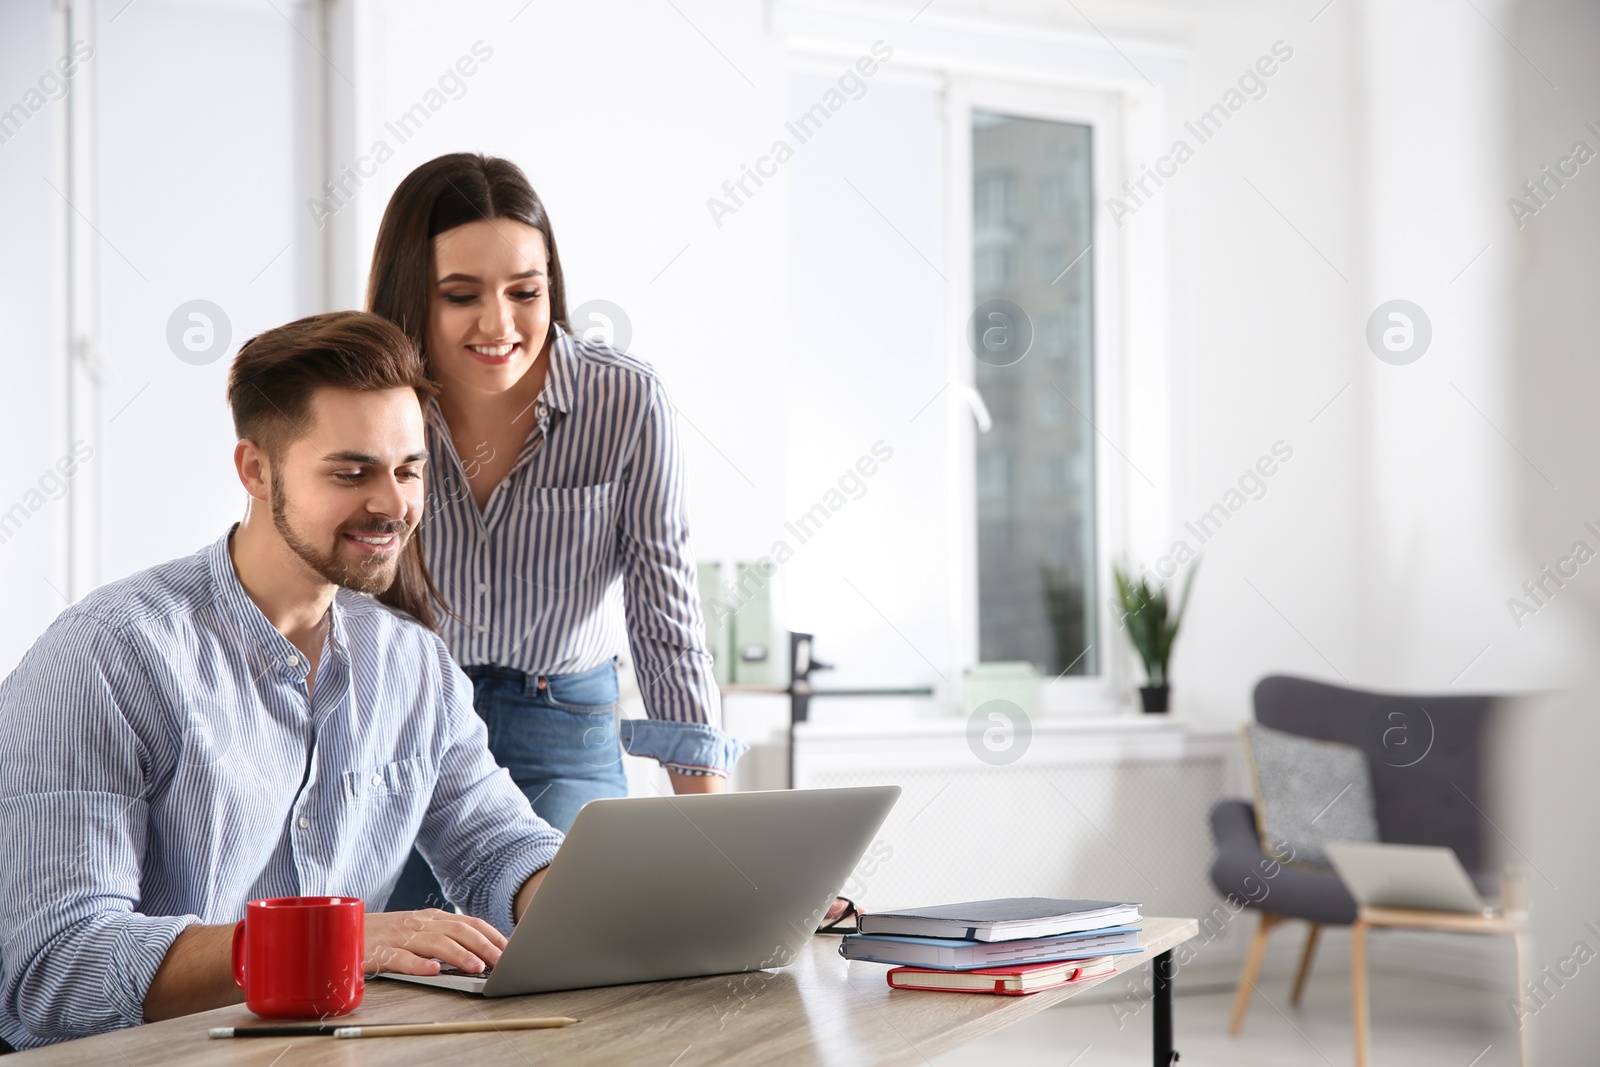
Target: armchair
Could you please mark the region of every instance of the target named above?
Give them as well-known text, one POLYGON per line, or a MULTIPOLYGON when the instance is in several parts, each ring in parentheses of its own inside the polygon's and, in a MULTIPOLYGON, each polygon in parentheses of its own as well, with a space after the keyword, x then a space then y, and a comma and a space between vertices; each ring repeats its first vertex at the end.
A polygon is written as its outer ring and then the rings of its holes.
MULTIPOLYGON (((1494 702, 1490 696, 1415 696, 1372 693, 1288 676, 1268 676, 1254 690, 1254 718, 1264 726, 1310 738, 1354 745, 1368 754, 1380 840, 1384 842, 1450 846, 1483 891, 1492 894, 1498 880, 1481 872, 1485 861, 1481 791, 1481 736, 1494 702)), ((1257 830, 1253 803, 1225 798, 1214 806, 1210 820, 1218 851, 1209 873, 1216 890, 1260 916, 1237 987, 1230 1034, 1240 1033, 1273 926, 1289 919, 1307 920, 1310 926, 1291 991, 1291 1004, 1299 1004, 1323 925, 1351 925, 1357 918, 1357 905, 1333 870, 1284 864, 1263 893, 1260 874, 1265 856, 1257 830)))

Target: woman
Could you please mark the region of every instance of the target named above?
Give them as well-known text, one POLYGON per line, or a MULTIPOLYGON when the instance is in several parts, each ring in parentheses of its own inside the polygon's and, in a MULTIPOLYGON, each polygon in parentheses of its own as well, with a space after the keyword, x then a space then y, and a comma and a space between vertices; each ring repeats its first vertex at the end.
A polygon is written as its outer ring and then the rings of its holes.
MULTIPOLYGON (((628 792, 621 752, 654 758, 665 766, 677 793, 722 791, 731 767, 747 746, 723 734, 689 542, 675 413, 654 370, 645 362, 570 334, 560 262, 548 215, 520 169, 504 159, 455 153, 426 163, 404 178, 387 207, 377 239, 368 292, 368 309, 397 323, 418 345, 441 392, 426 414, 432 470, 423 555, 444 604, 439 630, 475 687, 475 708, 488 724, 490 748, 544 819, 566 832, 584 802, 628 792), (619 720, 615 653, 625 632, 649 719, 619 720)), ((447 896, 415 852, 388 906, 394 910, 439 906, 447 896)))

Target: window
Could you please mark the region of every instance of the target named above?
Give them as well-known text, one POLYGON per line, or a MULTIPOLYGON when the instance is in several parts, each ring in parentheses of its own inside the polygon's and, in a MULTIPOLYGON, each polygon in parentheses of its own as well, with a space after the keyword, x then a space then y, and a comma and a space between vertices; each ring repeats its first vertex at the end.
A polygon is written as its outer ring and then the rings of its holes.
POLYGON ((1059 173, 1048 173, 1039 179, 1040 203, 1040 212, 1045 218, 1058 219, 1067 211, 1066 198, 1066 176, 1059 173))
POLYGON ((1005 229, 1015 221, 1017 214, 1017 176, 1014 170, 998 170, 976 175, 974 183, 975 194, 974 221, 975 229, 981 232, 1005 229))
POLYGON ((1068 409, 1065 398, 1053 389, 1039 393, 1036 397, 1036 425, 1041 428, 1053 429, 1062 425, 1066 420, 1068 409))
POLYGON ((1012 275, 1010 250, 1004 247, 980 246, 975 251, 974 267, 978 287, 997 291, 1009 285, 1012 275))
POLYGON ((976 489, 978 498, 987 509, 997 503, 1002 504, 1010 497, 1009 476, 1009 455, 997 452, 979 456, 977 467, 976 489))
POLYGON ((999 307, 1000 349, 974 339, 973 382, 992 418, 991 430, 975 435, 978 652, 980 661, 1029 661, 1047 678, 1101 674, 1096 484, 1094 412, 1093 277, 1091 248, 1092 128, 1088 125, 975 110, 971 111, 973 298, 980 317, 999 307))

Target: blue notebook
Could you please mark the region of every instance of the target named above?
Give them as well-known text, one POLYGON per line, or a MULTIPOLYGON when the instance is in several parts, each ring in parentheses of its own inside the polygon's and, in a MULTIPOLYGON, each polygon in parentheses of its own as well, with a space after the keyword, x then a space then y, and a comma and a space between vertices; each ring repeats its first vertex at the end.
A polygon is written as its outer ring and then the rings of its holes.
POLYGON ((1126 926, 1053 937, 987 942, 965 939, 859 934, 846 935, 841 941, 840 952, 846 959, 948 970, 967 970, 1007 964, 1027 964, 1139 952, 1138 927, 1126 926))

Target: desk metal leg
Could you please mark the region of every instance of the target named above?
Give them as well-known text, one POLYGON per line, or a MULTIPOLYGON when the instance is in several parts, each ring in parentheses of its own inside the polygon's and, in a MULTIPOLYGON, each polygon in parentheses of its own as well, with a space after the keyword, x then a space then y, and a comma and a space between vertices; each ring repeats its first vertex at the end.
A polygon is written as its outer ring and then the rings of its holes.
POLYGON ((1160 954, 1152 961, 1153 991, 1153 1067, 1169 1067, 1179 1061, 1179 1054, 1173 1049, 1173 980, 1175 967, 1170 950, 1160 954))

